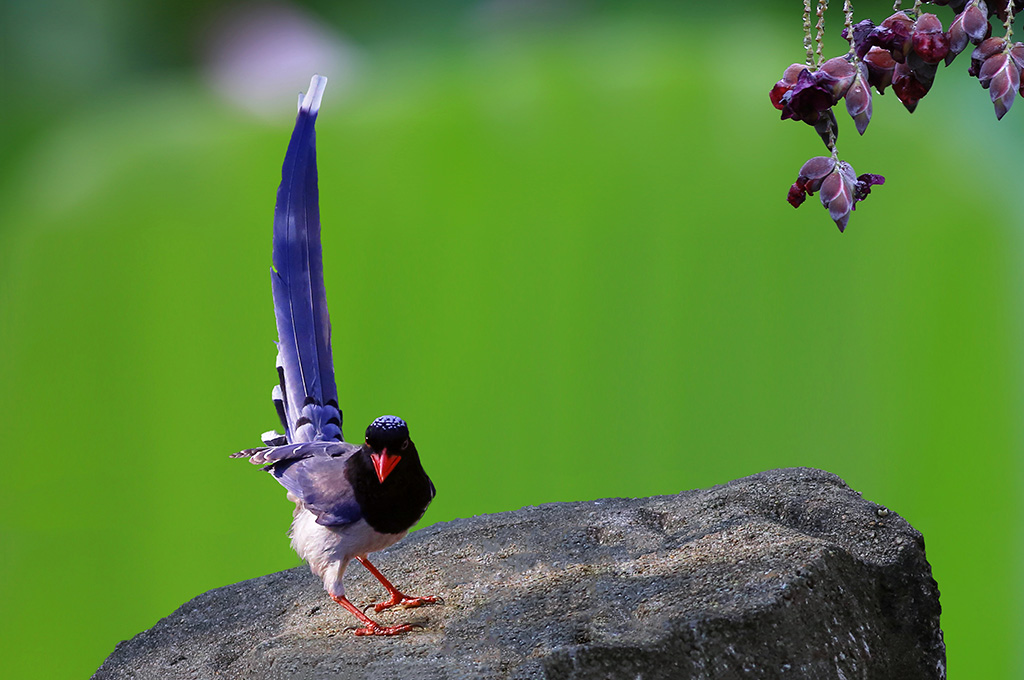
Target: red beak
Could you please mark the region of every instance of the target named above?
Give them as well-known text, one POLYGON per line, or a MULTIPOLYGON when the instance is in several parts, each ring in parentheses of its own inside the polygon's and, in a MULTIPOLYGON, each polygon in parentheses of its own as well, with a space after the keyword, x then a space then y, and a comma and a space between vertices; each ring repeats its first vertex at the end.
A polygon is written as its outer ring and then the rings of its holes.
POLYGON ((383 448, 381 453, 371 453, 371 456, 377 477, 382 485, 386 478, 394 469, 401 460, 401 456, 388 454, 387 449, 383 448))

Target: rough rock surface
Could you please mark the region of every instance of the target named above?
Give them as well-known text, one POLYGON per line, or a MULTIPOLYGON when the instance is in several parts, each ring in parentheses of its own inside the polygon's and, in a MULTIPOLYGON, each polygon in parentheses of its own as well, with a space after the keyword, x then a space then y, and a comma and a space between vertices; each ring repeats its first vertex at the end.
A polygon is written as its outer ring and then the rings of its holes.
MULTIPOLYGON (((376 618, 384 624, 419 623, 424 628, 396 638, 357 638, 347 631, 355 620, 330 600, 307 568, 301 567, 206 592, 131 640, 120 643, 93 677, 97 680, 129 678, 399 678, 557 678, 633 679, 742 678, 944 678, 945 662, 938 589, 926 562, 922 535, 892 511, 863 499, 833 473, 798 468, 768 471, 708 489, 658 497, 553 504, 438 524, 416 532, 378 556, 376 562, 406 593, 443 595, 445 604, 383 613, 376 618)), ((359 564, 351 564, 346 581, 348 594, 358 605, 382 600, 383 590, 359 564)))

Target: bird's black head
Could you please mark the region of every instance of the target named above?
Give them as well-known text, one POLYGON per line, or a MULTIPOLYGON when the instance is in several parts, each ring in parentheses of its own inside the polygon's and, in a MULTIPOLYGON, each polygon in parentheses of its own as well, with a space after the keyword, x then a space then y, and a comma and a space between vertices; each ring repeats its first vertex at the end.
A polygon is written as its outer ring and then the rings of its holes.
POLYGON ((404 420, 396 416, 381 416, 373 421, 366 430, 365 443, 370 450, 370 456, 379 481, 382 483, 398 464, 407 451, 415 455, 415 448, 410 439, 408 427, 404 420))

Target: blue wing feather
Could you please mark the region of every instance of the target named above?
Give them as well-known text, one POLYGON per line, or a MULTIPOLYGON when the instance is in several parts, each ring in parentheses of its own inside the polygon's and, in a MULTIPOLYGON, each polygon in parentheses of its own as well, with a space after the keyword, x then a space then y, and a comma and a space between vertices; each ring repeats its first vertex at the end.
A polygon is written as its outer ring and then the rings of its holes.
POLYGON ((318 524, 330 526, 350 524, 362 518, 362 512, 356 500, 351 486, 345 474, 345 459, 337 458, 314 457, 300 460, 288 461, 274 465, 270 471, 287 490, 296 497, 302 500, 307 508, 316 515, 318 524))
POLYGON ((248 449, 232 455, 232 457, 249 457, 251 463, 268 467, 283 461, 296 460, 313 457, 327 457, 334 458, 342 456, 346 457, 360 447, 356 445, 344 442, 316 441, 318 442, 304 442, 287 444, 279 446, 266 446, 248 449))
POLYGON ((261 465, 268 471, 294 496, 316 515, 318 523, 330 526, 350 524, 363 517, 345 473, 345 464, 361 447, 350 443, 334 441, 315 441, 256 448, 236 453, 234 457, 248 457, 253 464, 261 465))
POLYGON ((315 122, 326 79, 315 75, 301 104, 282 168, 282 180, 278 190, 274 221, 272 287, 278 332, 278 368, 282 394, 278 406, 289 442, 343 440, 330 343, 330 325, 323 278, 315 144, 315 122))

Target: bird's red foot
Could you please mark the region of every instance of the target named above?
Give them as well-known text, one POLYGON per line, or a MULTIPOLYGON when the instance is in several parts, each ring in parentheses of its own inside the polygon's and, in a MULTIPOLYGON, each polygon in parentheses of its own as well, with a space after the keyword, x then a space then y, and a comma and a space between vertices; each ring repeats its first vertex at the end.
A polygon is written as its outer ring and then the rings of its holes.
POLYGON ((344 596, 339 596, 331 595, 332 599, 356 616, 364 625, 363 627, 354 629, 354 634, 358 636, 390 636, 397 635, 411 631, 414 627, 410 625, 382 626, 368 617, 344 596))
POLYGON ((417 597, 415 598, 407 596, 399 591, 364 556, 357 556, 357 560, 365 566, 385 587, 391 596, 391 600, 373 605, 377 613, 400 604, 407 608, 416 607, 428 604, 433 604, 439 602, 439 598, 432 596, 417 597))
POLYGON ((397 635, 411 631, 414 628, 410 625, 382 626, 376 623, 371 623, 364 627, 355 629, 353 633, 357 636, 390 636, 397 635))
POLYGON ((438 598, 433 596, 415 597, 409 597, 397 591, 395 591, 389 601, 380 603, 374 605, 375 612, 379 613, 389 608, 400 605, 406 608, 416 607, 428 604, 433 604, 438 602, 438 598))

